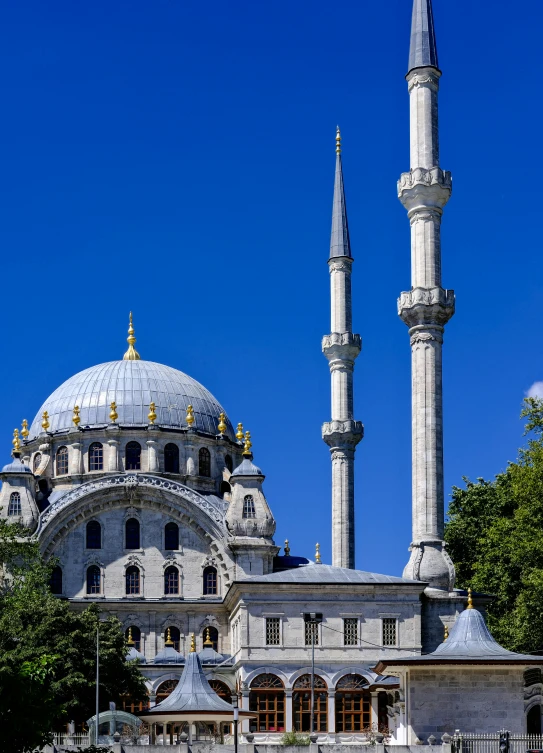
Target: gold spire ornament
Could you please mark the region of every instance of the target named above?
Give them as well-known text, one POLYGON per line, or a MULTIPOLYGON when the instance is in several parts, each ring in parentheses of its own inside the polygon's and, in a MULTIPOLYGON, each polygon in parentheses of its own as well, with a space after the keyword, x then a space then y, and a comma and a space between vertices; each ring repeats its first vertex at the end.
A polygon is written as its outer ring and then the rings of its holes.
POLYGON ((196 648, 195 635, 196 634, 192 633, 191 638, 191 645, 190 652, 196 652, 196 648))
POLYGON ((133 325, 132 312, 130 312, 129 317, 129 321, 128 336, 127 341, 129 345, 128 349, 124 355, 122 360, 140 360, 140 354, 135 350, 134 346, 136 342, 136 339, 134 335, 134 329, 133 325))
POLYGON ((48 411, 44 411, 42 415, 42 421, 41 425, 45 432, 46 432, 49 427, 50 427, 48 411))
POLYGON ((118 417, 117 410, 116 402, 114 400, 110 405, 110 410, 109 417, 112 423, 115 423, 118 417))
POLYGON ((169 627, 167 630, 165 645, 166 646, 174 646, 174 643, 171 637, 171 631, 169 627))
POLYGON ((128 632, 127 645, 132 646, 136 645, 135 644, 135 640, 134 642, 132 634, 132 629, 133 628, 129 627, 128 632))
POLYGON ((316 544, 315 559, 315 563, 318 564, 322 564, 321 560, 320 549, 320 544, 318 543, 316 544))
POLYGON ((211 640, 209 626, 206 630, 205 639, 203 646, 205 648, 213 648, 213 644, 211 640))
POLYGON ((154 402, 149 403, 149 409, 148 418, 150 425, 154 425, 157 418, 157 413, 156 415, 155 408, 156 406, 154 402))
POLYGON ((284 543, 284 555, 288 557, 290 554, 290 550, 289 541, 287 538, 284 543))
POLYGON ((186 411, 186 422, 190 428, 192 427, 195 421, 193 406, 192 405, 188 405, 186 411))
POLYGON ((474 608, 473 604, 472 595, 472 589, 470 588, 468 588, 468 596, 467 609, 472 609, 474 608))
POLYGON ((244 434, 243 427, 242 423, 238 423, 237 428, 236 435, 235 435, 238 441, 242 442, 244 438, 244 434))
POLYGON ((449 636, 449 629, 447 625, 445 625, 444 628, 444 642, 448 640, 449 636))
POLYGON ((336 154, 339 155, 341 154, 341 135, 339 126, 337 126, 336 135, 336 154))
POLYGON ((245 431, 245 437, 244 448, 242 454, 245 457, 249 457, 249 459, 252 455, 251 448, 252 446, 251 435, 249 431, 245 431))
POLYGON ((80 410, 79 406, 75 405, 73 409, 73 414, 72 421, 74 424, 77 429, 81 420, 80 415, 80 410))
POLYGON ((13 446, 13 454, 18 453, 20 453, 21 444, 19 436, 19 430, 16 428, 13 433, 13 438, 12 442, 13 446))
POLYGON ((29 435, 28 425, 28 421, 25 419, 23 419, 22 424, 21 435, 24 441, 25 440, 26 440, 29 435))
POLYGON ((226 416, 224 412, 221 412, 219 416, 218 430, 221 437, 223 436, 226 431, 227 427, 225 421, 226 416))

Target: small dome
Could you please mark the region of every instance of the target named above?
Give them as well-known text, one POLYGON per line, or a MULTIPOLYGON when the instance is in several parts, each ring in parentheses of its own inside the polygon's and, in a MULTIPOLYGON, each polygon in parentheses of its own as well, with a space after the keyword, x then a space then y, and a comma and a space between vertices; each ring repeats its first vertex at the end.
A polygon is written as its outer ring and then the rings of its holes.
MULTIPOLYGON (((56 389, 40 408, 30 427, 30 438, 36 438, 42 431, 41 423, 43 411, 49 412, 50 433, 73 429, 73 408, 77 405, 80 409, 81 426, 100 427, 110 423, 109 415, 111 402, 115 401, 118 417, 116 423, 121 426, 148 426, 149 403, 155 402, 156 424, 168 428, 187 428, 186 410, 189 405, 193 406, 195 422, 192 428, 213 435, 218 434, 219 414, 225 411, 212 394, 198 382, 182 372, 168 366, 144 360, 123 360, 104 363, 84 370, 73 376, 56 389)), ((234 441, 234 432, 228 417, 226 435, 234 441)))
POLYGON ((163 650, 156 654, 153 660, 153 664, 181 664, 185 662, 184 657, 171 646, 166 646, 163 650))
POLYGON ((198 656, 202 664, 217 664, 223 661, 226 657, 214 650, 212 646, 209 646, 204 648, 198 652, 198 656))
POLYGON ((248 458, 244 458, 241 464, 236 468, 234 470, 230 478, 238 476, 263 476, 261 469, 252 463, 252 461, 248 458))
POLYGON ((24 474, 28 474, 33 475, 31 469, 20 461, 20 459, 16 457, 9 463, 5 465, 2 469, 2 473, 24 474))
POLYGON ((143 664, 146 663, 146 659, 144 655, 137 650, 134 646, 132 646, 127 653, 126 656, 127 661, 137 660, 138 662, 143 664))

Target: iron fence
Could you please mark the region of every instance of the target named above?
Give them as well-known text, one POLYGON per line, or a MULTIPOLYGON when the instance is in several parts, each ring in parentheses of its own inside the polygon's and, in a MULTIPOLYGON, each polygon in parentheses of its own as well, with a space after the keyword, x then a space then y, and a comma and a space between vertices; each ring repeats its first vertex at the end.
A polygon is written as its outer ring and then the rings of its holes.
POLYGON ((504 730, 494 733, 483 733, 479 734, 473 733, 464 734, 456 731, 451 740, 452 753, 525 753, 530 750, 543 750, 543 735, 513 734, 504 730))
POLYGON ((72 747, 70 746, 79 747, 86 747, 90 745, 90 739, 88 735, 82 734, 55 733, 53 739, 54 746, 72 747))

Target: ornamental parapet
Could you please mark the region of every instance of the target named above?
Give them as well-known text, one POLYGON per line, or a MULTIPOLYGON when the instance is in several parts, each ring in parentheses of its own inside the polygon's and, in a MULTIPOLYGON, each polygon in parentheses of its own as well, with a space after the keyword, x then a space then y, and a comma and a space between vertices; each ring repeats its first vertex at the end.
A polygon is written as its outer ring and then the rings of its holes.
POLYGON ((409 213, 418 209, 431 208, 443 209, 452 194, 452 172, 441 170, 438 166, 427 169, 423 168, 416 168, 401 175, 397 185, 399 199, 409 213))
POLYGON ((351 333, 333 333, 323 337, 322 344, 322 349, 324 354, 329 361, 338 360, 343 360, 353 362, 361 352, 362 342, 360 335, 351 333))
POLYGON ((455 295, 453 290, 447 290, 438 286, 431 288, 418 287, 406 292, 402 292, 398 301, 398 313, 401 319, 410 327, 425 325, 444 326, 455 313, 455 295))
POLYGON ((338 448, 354 448, 362 439, 364 435, 364 427, 361 421, 350 420, 340 421, 333 421, 324 423, 322 429, 322 438, 331 449, 338 448))

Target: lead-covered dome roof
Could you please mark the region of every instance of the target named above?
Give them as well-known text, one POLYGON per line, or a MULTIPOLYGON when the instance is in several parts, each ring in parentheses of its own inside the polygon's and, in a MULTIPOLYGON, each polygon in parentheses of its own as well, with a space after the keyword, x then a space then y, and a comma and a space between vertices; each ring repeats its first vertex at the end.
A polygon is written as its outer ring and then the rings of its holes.
MULTIPOLYGON (((40 408, 30 427, 30 439, 35 438, 41 431, 42 413, 46 410, 49 414, 50 434, 73 428, 73 409, 76 405, 80 407, 81 428, 105 426, 110 422, 109 415, 111 402, 116 402, 118 418, 116 422, 119 426, 148 426, 149 403, 155 402, 156 425, 172 429, 188 428, 186 421, 186 408, 191 404, 194 411, 194 429, 213 435, 218 433, 219 414, 224 410, 214 396, 198 382, 181 371, 165 365, 143 360, 120 360, 101 364, 84 370, 73 376, 56 389, 40 408)), ((234 432, 228 417, 226 435, 234 441, 234 432)))

